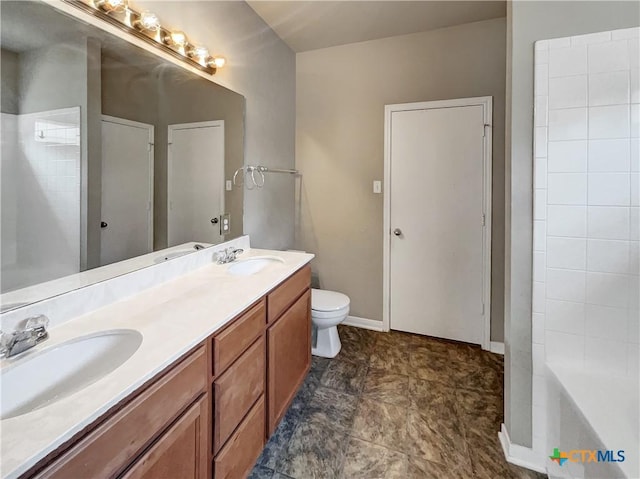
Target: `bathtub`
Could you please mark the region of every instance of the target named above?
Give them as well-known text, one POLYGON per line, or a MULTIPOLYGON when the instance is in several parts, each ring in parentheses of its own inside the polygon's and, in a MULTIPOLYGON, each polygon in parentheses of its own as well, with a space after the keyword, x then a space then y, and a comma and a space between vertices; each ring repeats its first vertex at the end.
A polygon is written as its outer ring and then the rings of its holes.
POLYGON ((638 377, 607 375, 585 371, 583 367, 553 364, 547 364, 546 372, 547 382, 547 445, 550 452, 557 448, 570 458, 561 465, 549 458, 545 461, 550 479, 597 479, 640 479, 640 386, 638 377), (592 453, 586 451, 598 450, 601 460, 597 461, 592 453))

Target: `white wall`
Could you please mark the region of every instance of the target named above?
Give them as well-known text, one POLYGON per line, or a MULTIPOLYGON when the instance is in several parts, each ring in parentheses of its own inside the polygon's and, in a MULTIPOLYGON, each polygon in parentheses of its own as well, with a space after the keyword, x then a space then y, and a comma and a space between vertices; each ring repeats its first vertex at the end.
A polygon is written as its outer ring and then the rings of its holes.
POLYGON ((535 79, 533 298, 533 451, 544 458, 546 424, 545 363, 557 363, 593 373, 638 377, 640 356, 640 313, 639 309, 640 237, 640 142, 640 27, 536 42, 535 79))
MULTIPOLYGON (((295 90, 295 54, 263 21, 246 3, 233 1, 170 1, 143 0, 135 2, 138 7, 154 11, 165 24, 185 31, 193 41, 208 46, 214 53, 224 55, 229 63, 215 75, 214 81, 245 96, 246 100, 245 135, 245 163, 284 168, 294 168, 295 90)), ((244 192, 244 233, 251 235, 252 246, 279 249, 293 246, 294 228, 294 178, 289 175, 267 175, 265 188, 244 192)))

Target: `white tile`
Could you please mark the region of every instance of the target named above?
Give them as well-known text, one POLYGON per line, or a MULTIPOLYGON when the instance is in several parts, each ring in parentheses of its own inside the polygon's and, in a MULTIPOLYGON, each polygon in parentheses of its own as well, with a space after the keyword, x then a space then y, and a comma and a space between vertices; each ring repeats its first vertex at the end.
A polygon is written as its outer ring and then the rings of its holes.
POLYGON ((588 204, 591 206, 630 206, 630 175, 622 173, 590 173, 588 180, 588 204))
POLYGON ((532 313, 532 339, 533 343, 538 343, 540 344, 544 342, 545 319, 545 315, 540 313, 532 313))
POLYGON ((534 252, 533 257, 533 280, 538 281, 545 282, 546 263, 545 256, 546 256, 544 252, 534 252))
POLYGON ((535 313, 545 313, 545 283, 541 282, 533 282, 532 291, 532 311, 535 313))
POLYGON ((539 188, 546 189, 547 187, 547 160, 544 158, 536 158, 535 163, 535 188, 539 188))
POLYGON ((630 173, 630 202, 631 206, 640 206, 640 177, 639 173, 630 173))
POLYGON ((628 319, 627 334, 627 340, 634 344, 640 344, 640 311, 636 310, 629 309, 627 315, 628 319))
POLYGON ((620 71, 618 72, 611 72, 595 74, 589 76, 588 98, 589 106, 598 106, 624 104, 629 103, 630 98, 629 71, 620 71))
POLYGON ((547 420, 547 410, 545 407, 534 405, 532 409, 532 436, 537 438, 538 437, 546 438, 547 420))
POLYGON ((628 273, 636 275, 640 274, 640 241, 630 241, 629 244, 629 268, 628 273))
POLYGON ((534 154, 536 158, 543 158, 547 156, 547 127, 536 127, 534 135, 534 154))
POLYGON ((534 56, 535 61, 534 59, 536 65, 544 64, 548 64, 549 60, 549 54, 548 50, 536 50, 534 56))
POLYGON ((628 48, 628 42, 625 40, 621 40, 598 44, 593 44, 588 46, 588 57, 589 73, 609 72, 629 69, 628 48))
POLYGON ((588 237, 598 239, 610 239, 625 240, 629 239, 630 211, 630 207, 598 206, 590 206, 588 209, 588 237))
POLYGON ((547 237, 547 252, 546 263, 549 268, 584 270, 586 269, 586 261, 587 239, 581 238, 547 237))
POLYGON ((606 273, 620 273, 622 274, 629 273, 629 241, 589 239, 587 245, 587 271, 606 273))
POLYGON ((548 185, 547 202, 551 205, 584 205, 587 201, 587 175, 580 173, 548 173, 548 185))
POLYGON ((628 310, 625 308, 615 308, 588 304, 585 308, 586 315, 585 332, 587 336, 623 341, 627 338, 628 318, 628 310))
POLYGON ((551 48, 549 54, 549 78, 555 77, 576 75, 585 74, 587 71, 587 47, 583 45, 565 48, 551 48))
POLYGON ((533 237, 534 249, 536 251, 546 251, 546 221, 542 220, 535 220, 534 223, 534 239, 533 237))
POLYGON ((629 239, 637 241, 640 240, 640 208, 634 207, 629 210, 629 239))
POLYGON ((632 138, 630 141, 630 168, 632 172, 640 172, 640 139, 636 138, 632 138))
POLYGON ((546 219, 547 192, 547 190, 543 189, 536 189, 534 192, 534 220, 542 220, 546 219))
POLYGON ((534 376, 532 383, 532 394, 533 404, 537 406, 545 406, 547 403, 547 389, 546 380, 545 376, 534 376))
POLYGON ((581 302, 585 302, 585 272, 581 271, 576 271, 555 269, 547 268, 546 295, 547 299, 556 299, 566 301, 581 302))
POLYGON ((630 126, 629 105, 616 105, 612 106, 589 107, 589 124, 588 131, 589 139, 626 138, 630 136, 630 126))
POLYGON ((549 141, 576 140, 583 139, 587 139, 587 108, 573 108, 571 109, 549 110, 549 128, 548 137, 549 141))
POLYGON ((548 105, 549 109, 556 109, 582 107, 587 106, 587 75, 579 75, 575 76, 554 78, 550 78, 549 83, 549 88, 548 105))
POLYGON ((535 95, 548 95, 548 65, 544 64, 535 66, 534 81, 534 87, 535 95))
POLYGON ((617 274, 588 272, 586 284, 586 301, 590 304, 592 304, 622 308, 628 307, 629 291, 629 276, 617 274))
POLYGON ((630 99, 631 103, 640 103, 640 69, 634 69, 636 68, 630 70, 630 99))
POLYGON ((584 303, 569 302, 567 301, 547 300, 545 318, 545 326, 546 330, 551 330, 574 334, 584 334, 585 328, 585 307, 584 303))
POLYGON ((632 104, 630 108, 631 108, 630 113, 630 134, 631 138, 640 138, 640 105, 636 104, 632 104))
POLYGON ((594 372, 611 373, 620 373, 626 371, 627 365, 627 348, 625 342, 598 338, 587 337, 585 340, 585 367, 594 372))
POLYGON ((534 49, 536 53, 540 51, 548 51, 549 47, 549 41, 547 40, 539 40, 535 42, 534 43, 534 49))
POLYGON ((610 139, 606 140, 588 140, 588 167, 590 172, 626 172, 630 170, 630 140, 626 139, 610 139))
POLYGON ((547 362, 561 362, 574 364, 579 366, 583 364, 584 360, 584 336, 570 334, 554 331, 547 330, 545 336, 545 356, 547 362))
POLYGON ((547 208, 548 213, 547 228, 547 235, 552 236, 564 236, 585 237, 587 232, 587 208, 583 206, 570 206, 552 205, 547 208))
POLYGON ((562 49, 567 48, 571 46, 571 38, 569 37, 561 37, 563 38, 558 38, 547 40, 548 44, 548 49, 562 49))
POLYGON ((640 276, 632 275, 628 277, 629 291, 629 298, 628 305, 629 309, 638 311, 640 308, 640 276))
POLYGON ((583 140, 576 140, 572 141, 552 141, 548 143, 547 154, 548 158, 547 165, 548 171, 552 173, 584 173, 587 169, 587 141, 583 140))
POLYGON ((634 38, 638 38, 640 35, 640 27, 633 27, 631 28, 614 30, 611 32, 612 40, 617 40, 634 38))
POLYGON ((548 111, 548 96, 537 96, 535 99, 535 108, 534 112, 535 120, 535 126, 540 127, 548 127, 548 119, 547 115, 548 111))
POLYGON ((602 43, 606 42, 611 41, 611 32, 607 31, 605 32, 601 32, 576 36, 571 37, 571 45, 585 45, 598 43, 602 43))
POLYGON ((543 344, 532 344, 532 372, 534 376, 540 376, 544 375, 544 371, 545 349, 543 344))

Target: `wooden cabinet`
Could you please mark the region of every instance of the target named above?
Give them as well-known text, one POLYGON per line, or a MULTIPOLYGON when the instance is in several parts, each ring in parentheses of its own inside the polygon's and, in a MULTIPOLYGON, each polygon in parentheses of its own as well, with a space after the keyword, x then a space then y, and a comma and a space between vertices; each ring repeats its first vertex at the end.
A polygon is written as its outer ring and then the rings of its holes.
POLYGON ((311 351, 310 339, 311 319, 310 268, 306 265, 215 334, 122 402, 67 443, 42 460, 21 477, 54 479, 97 478, 147 479, 163 478, 198 479, 243 479, 250 472, 264 445, 289 406, 310 367, 311 351))
MULTIPOLYGON (((306 284, 306 288, 294 302, 267 330, 268 354, 268 373, 267 377, 268 397, 268 423, 267 437, 273 433, 293 399, 299 387, 303 382, 310 367, 311 359, 311 313, 310 270, 303 270, 276 289, 275 294, 288 286, 288 281, 296 281, 296 285, 306 284), (304 284, 300 278, 300 273, 304 273, 304 284)), ((271 309, 271 293, 268 297, 268 304, 271 309)), ((277 294, 278 305, 283 297, 277 294)))

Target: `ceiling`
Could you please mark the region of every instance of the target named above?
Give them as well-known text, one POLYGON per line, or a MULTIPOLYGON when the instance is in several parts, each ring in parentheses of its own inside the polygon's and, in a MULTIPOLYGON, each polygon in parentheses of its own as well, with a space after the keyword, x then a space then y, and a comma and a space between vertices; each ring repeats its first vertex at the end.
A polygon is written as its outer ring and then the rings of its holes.
POLYGON ((300 52, 351 43, 419 32, 506 16, 506 1, 459 1, 455 0, 435 1, 278 1, 248 0, 247 4, 296 52, 300 52))

